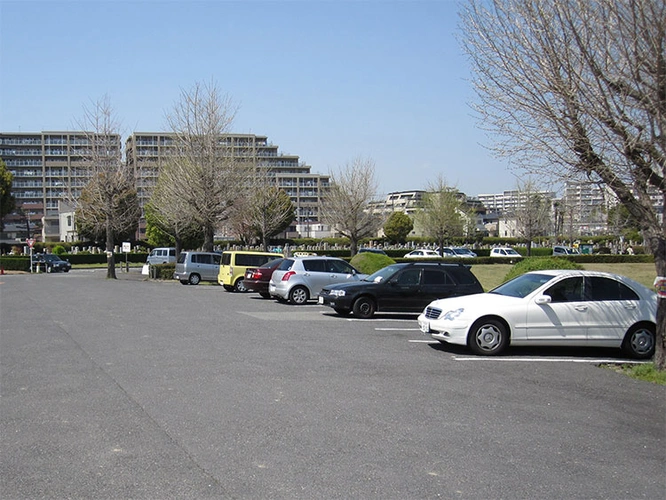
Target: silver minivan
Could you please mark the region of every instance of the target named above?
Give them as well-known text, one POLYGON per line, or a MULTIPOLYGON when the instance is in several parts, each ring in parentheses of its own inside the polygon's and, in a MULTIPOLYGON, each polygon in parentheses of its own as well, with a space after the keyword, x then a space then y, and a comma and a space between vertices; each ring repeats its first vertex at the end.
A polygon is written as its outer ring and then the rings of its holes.
POLYGON ((150 265, 172 263, 176 262, 175 247, 161 247, 159 248, 154 248, 149 254, 147 258, 146 263, 150 265))
POLYGON ((203 281, 210 281, 217 282, 220 264, 221 254, 205 252, 186 251, 180 253, 176 262, 174 278, 179 280, 183 285, 196 285, 203 281))

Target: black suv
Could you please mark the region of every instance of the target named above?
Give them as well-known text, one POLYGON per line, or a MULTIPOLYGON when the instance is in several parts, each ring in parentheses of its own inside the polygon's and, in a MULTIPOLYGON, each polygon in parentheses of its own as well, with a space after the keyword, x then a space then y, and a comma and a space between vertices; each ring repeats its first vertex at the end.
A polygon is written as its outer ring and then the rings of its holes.
POLYGON ((353 312, 354 316, 366 319, 372 317, 375 312, 420 312, 435 299, 465 295, 484 292, 481 284, 466 265, 434 262, 415 262, 389 265, 360 281, 325 286, 319 294, 318 303, 332 307, 339 315, 347 315, 353 312))
POLYGON ((71 265, 69 261, 63 260, 58 256, 54 254, 37 254, 33 256, 32 261, 33 271, 52 272, 69 272, 71 265))

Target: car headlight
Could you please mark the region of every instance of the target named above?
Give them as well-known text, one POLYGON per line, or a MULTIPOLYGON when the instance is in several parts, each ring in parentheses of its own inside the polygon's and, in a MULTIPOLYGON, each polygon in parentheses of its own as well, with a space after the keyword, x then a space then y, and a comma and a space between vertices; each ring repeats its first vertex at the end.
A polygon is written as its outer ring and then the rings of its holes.
POLYGON ((448 311, 439 318, 442 320, 446 320, 451 321, 457 318, 464 312, 464 308, 459 308, 457 309, 448 311))
POLYGON ((345 290, 331 290, 330 293, 330 295, 340 297, 345 296, 346 293, 345 290))

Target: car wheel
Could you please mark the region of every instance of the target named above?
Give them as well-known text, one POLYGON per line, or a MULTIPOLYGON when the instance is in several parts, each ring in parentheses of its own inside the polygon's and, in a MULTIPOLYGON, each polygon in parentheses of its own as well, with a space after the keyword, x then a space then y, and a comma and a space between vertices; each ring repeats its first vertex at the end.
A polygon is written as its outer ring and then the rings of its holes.
POLYGON ((182 285, 188 285, 189 283, 189 281, 187 280, 179 280, 182 285))
POLYGON ((344 316, 348 316, 351 312, 350 310, 338 308, 334 308, 334 311, 339 315, 344 316))
POLYGON ((500 320, 490 318, 484 319, 482 318, 473 324, 468 335, 468 346, 476 355, 498 355, 507 347, 509 339, 507 330, 504 324, 500 320))
POLYGON ((223 286, 225 290, 230 292, 234 291, 234 287, 229 285, 223 285, 223 286))
POLYGON ((305 287, 299 286, 295 286, 297 287, 292 288, 289 294, 289 301, 293 304, 298 305, 302 305, 306 303, 309 299, 309 295, 308 291, 305 287))
POLYGON ((260 292, 260 296, 265 299, 270 299, 271 297, 269 293, 265 292, 260 292))
POLYGON ((649 359, 654 355, 655 349, 655 326, 651 324, 637 324, 628 330, 623 340, 622 349, 626 354, 634 358, 641 359, 649 359))
POLYGON ((364 319, 368 319, 372 317, 375 311, 375 303, 371 298, 367 297, 360 297, 354 302, 353 306, 353 310, 354 316, 364 319))
POLYGON ((199 275, 195 273, 192 273, 189 277, 189 283, 192 285, 197 285, 199 284, 201 279, 199 275))
POLYGON ((244 293, 248 291, 245 285, 244 280, 242 277, 236 281, 235 286, 235 291, 240 293, 244 293))

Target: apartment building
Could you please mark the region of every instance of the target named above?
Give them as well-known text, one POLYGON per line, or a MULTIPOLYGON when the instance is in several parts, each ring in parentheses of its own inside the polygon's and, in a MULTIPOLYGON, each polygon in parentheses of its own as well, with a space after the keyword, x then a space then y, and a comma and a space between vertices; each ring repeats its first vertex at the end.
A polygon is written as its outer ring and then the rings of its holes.
MULTIPOLYGON (((20 238, 30 236, 42 241, 60 241, 58 203, 67 199, 78 197, 89 178, 90 140, 95 134, 80 131, 45 131, 34 133, 24 133, 20 132, 0 133, 0 156, 13 176, 12 193, 15 198, 17 206, 23 213, 6 217, 6 222, 20 229, 16 234, 21 234, 20 238)), ((105 142, 111 144, 108 154, 120 158, 121 150, 120 135, 106 136, 105 142)))
MULTIPOLYGON (((244 162, 255 169, 262 170, 274 179, 275 185, 285 191, 296 207, 296 221, 287 231, 286 237, 312 236, 320 236, 325 229, 318 218, 323 194, 329 186, 329 176, 311 173, 311 167, 301 162, 298 156, 279 153, 279 147, 269 142, 267 136, 248 134, 225 134, 219 138, 223 154, 228 155, 226 159, 244 162)), ((136 175, 139 201, 142 207, 149 201, 152 190, 156 184, 161 168, 170 157, 177 153, 173 133, 135 132, 125 141, 125 153, 128 166, 133 167, 136 175)), ((145 237, 145 225, 141 223, 139 238, 145 237)), ((224 236, 225 228, 221 227, 221 235, 224 236)))

